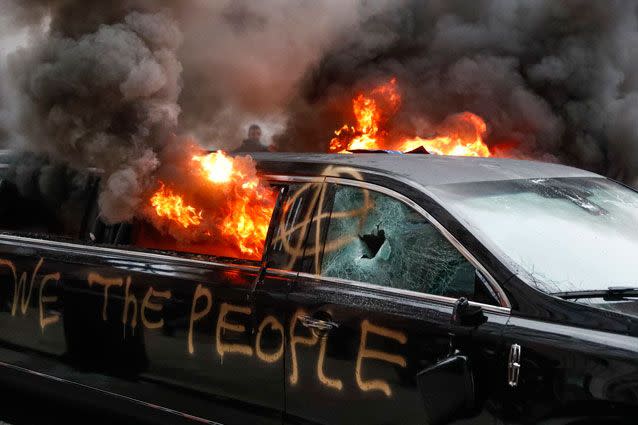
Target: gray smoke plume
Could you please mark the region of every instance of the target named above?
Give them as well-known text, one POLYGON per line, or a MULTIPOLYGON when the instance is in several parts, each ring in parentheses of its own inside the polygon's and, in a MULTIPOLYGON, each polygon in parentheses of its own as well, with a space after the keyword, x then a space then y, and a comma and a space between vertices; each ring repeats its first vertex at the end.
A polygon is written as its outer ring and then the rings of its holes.
POLYGON ((559 161, 591 169, 638 185, 638 26, 636 1, 554 0, 484 0, 476 1, 438 0, 431 1, 403 0, 367 20, 358 31, 348 33, 325 54, 318 65, 308 71, 298 96, 291 102, 287 129, 277 140, 281 149, 324 151, 334 129, 352 120, 349 100, 353 94, 396 76, 403 95, 402 108, 393 125, 408 132, 429 135, 448 115, 468 110, 482 116, 489 126, 489 146, 516 145, 510 154, 519 157, 559 161))
POLYGON ((135 212, 158 167, 171 167, 169 157, 180 151, 185 135, 193 135, 206 147, 231 149, 239 144, 247 125, 253 120, 269 124, 265 130, 284 128, 275 140, 281 150, 325 151, 334 129, 351 120, 351 96, 396 76, 404 100, 391 130, 428 137, 451 115, 468 110, 482 116, 489 126, 488 145, 497 150, 505 145, 513 156, 571 163, 637 184, 638 175, 638 53, 637 3, 633 1, 557 0, 436 0, 425 2, 415 0, 235 1, 97 0, 0 0, 0 144, 49 154, 53 160, 77 167, 97 166, 106 170, 100 200, 103 216, 110 221, 127 220, 135 212), (5 40, 17 33, 24 34, 23 47, 10 53, 5 40))
POLYGON ((0 54, 3 37, 29 25, 37 28, 43 20, 50 22, 50 31, 45 31, 44 36, 57 34, 74 39, 97 31, 100 25, 112 25, 121 21, 131 11, 154 13, 163 10, 181 30, 183 41, 177 52, 177 57, 182 65, 182 91, 179 101, 181 109, 179 131, 196 136, 204 143, 213 147, 233 148, 240 143, 251 120, 256 120, 274 128, 282 124, 285 107, 296 91, 298 81, 308 68, 319 60, 324 51, 343 33, 357 30, 359 24, 392 0, 380 0, 363 6, 360 0, 342 0, 306 1, 272 0, 261 2, 246 0, 223 0, 212 2, 189 0, 175 2, 164 0, 120 0, 107 2, 94 0, 0 0, 0 54))
MULTIPOLYGON (((206 147, 231 149, 240 143, 251 120, 265 123, 266 134, 282 127, 284 107, 292 97, 298 81, 310 64, 315 63, 337 34, 350 29, 375 9, 362 13, 356 1, 293 2, 282 0, 263 2, 228 0, 215 2, 146 0, 89 1, 69 0, 0 1, 0 48, 7 36, 28 28, 24 47, 12 53, 4 61, 0 50, 0 67, 8 67, 6 88, 12 93, 0 99, 0 144, 9 143, 15 148, 47 153, 53 160, 66 162, 77 168, 90 166, 105 169, 100 198, 101 215, 110 222, 131 219, 160 165, 172 161, 164 152, 168 145, 183 144, 184 136, 193 135, 206 147)), ((180 150, 171 145, 171 155, 180 150)))
POLYGON ((184 35, 184 42, 180 51, 180 59, 183 66, 184 87, 180 100, 181 107, 180 128, 183 133, 189 133, 213 147, 233 148, 245 137, 248 124, 253 120, 266 124, 264 130, 271 134, 283 124, 286 105, 296 93, 299 81, 309 67, 317 63, 327 48, 345 32, 357 30, 359 24, 390 0, 377 1, 378 5, 362 7, 360 0, 333 0, 311 1, 270 0, 266 1, 236 0, 224 0, 211 2, 191 1, 179 2, 179 7, 173 6, 184 35))
POLYGON ((72 18, 59 11, 50 22, 50 30, 28 46, 12 54, 9 59, 9 73, 17 90, 15 105, 19 111, 15 125, 22 149, 45 153, 55 160, 62 160, 77 168, 98 167, 105 171, 99 202, 103 217, 108 221, 129 220, 137 209, 141 197, 158 165, 163 145, 176 126, 180 109, 177 102, 181 87, 180 78, 181 68, 176 53, 182 35, 169 15, 161 11, 155 13, 132 11, 122 6, 112 8, 113 14, 97 13, 103 20, 95 19, 91 13, 83 17, 78 9, 72 18), (100 21, 115 21, 109 24, 100 21))

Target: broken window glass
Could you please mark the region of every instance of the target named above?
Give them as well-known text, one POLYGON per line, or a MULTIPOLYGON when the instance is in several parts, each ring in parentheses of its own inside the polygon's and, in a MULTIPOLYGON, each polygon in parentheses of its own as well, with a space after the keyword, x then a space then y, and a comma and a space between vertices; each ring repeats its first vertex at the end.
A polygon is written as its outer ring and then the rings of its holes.
POLYGON ((451 244, 438 230, 419 213, 398 200, 377 192, 351 186, 337 186, 321 265, 321 275, 439 295, 456 297, 474 294, 475 269, 451 244))

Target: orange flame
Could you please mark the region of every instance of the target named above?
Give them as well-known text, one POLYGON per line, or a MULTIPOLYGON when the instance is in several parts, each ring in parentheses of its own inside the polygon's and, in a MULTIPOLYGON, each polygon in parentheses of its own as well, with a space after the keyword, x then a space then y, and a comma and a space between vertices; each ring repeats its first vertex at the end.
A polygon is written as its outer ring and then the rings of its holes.
POLYGON ((169 189, 165 187, 164 183, 160 182, 160 187, 153 195, 150 200, 151 204, 155 210, 158 216, 163 217, 176 222, 185 228, 187 228, 192 225, 196 226, 200 224, 202 219, 201 211, 198 213, 195 208, 189 205, 185 205, 182 196, 176 195, 169 189))
POLYGON ((260 258, 274 207, 275 197, 273 191, 261 184, 252 164, 240 163, 239 158, 231 158, 220 151, 203 156, 194 156, 193 161, 200 163, 202 172, 210 182, 226 184, 227 191, 233 195, 229 197, 228 213, 221 223, 220 230, 225 237, 234 242, 241 252, 252 258, 260 258))
POLYGON ((417 137, 411 139, 403 140, 398 149, 404 152, 408 152, 423 146, 429 153, 443 155, 487 157, 491 156, 490 150, 483 141, 483 139, 487 131, 486 123, 478 116, 470 112, 465 112, 452 116, 449 121, 454 121, 454 126, 452 126, 446 131, 444 136, 439 136, 429 139, 425 139, 417 137))
POLYGON ((375 88, 367 94, 359 93, 352 101, 353 111, 357 124, 353 126, 345 125, 335 131, 335 137, 331 139, 329 146, 329 152, 344 153, 357 149, 372 150, 379 149, 396 150, 407 152, 423 146, 429 153, 445 155, 476 156, 487 157, 491 156, 490 150, 484 142, 484 138, 487 132, 487 125, 481 117, 470 112, 466 112, 450 116, 437 131, 437 135, 431 138, 409 137, 390 140, 387 133, 384 129, 388 123, 397 112, 402 100, 394 77, 390 81, 375 88))
POLYGON ((385 124, 388 118, 395 114, 401 100, 397 87, 395 77, 387 83, 373 89, 368 96, 360 93, 353 100, 353 112, 357 123, 356 127, 345 125, 335 132, 336 137, 331 140, 329 148, 330 152, 346 153, 350 150, 365 149, 380 149, 378 142, 384 138, 385 132, 380 130, 380 126, 385 124))
POLYGON ((193 155, 192 160, 200 163, 201 169, 209 180, 214 183, 225 183, 231 180, 233 172, 233 161, 220 150, 216 152, 206 155, 193 155))
POLYGON ((230 157, 220 150, 206 155, 193 155, 190 161, 194 168, 190 174, 184 173, 186 178, 195 179, 181 186, 203 188, 193 192, 200 205, 205 207, 198 214, 195 207, 184 204, 183 197, 163 185, 151 196, 150 201, 157 216, 163 218, 169 227, 169 232, 181 240, 208 241, 206 252, 218 255, 215 247, 225 247, 218 252, 226 253, 237 249, 243 258, 254 259, 261 258, 270 221, 274 208, 276 192, 263 184, 258 176, 252 159, 247 156, 230 157))
POLYGON ((241 252, 251 257, 260 258, 267 233, 274 206, 269 203, 265 205, 260 206, 261 202, 254 203, 250 197, 242 197, 240 201, 236 203, 231 213, 222 223, 222 233, 235 241, 241 252))

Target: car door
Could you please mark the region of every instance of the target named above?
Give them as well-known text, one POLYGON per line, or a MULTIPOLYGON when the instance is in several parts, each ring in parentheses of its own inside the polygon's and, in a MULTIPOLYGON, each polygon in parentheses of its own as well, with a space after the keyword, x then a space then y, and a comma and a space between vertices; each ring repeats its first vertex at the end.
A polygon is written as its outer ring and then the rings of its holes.
MULTIPOLYGON (((450 355, 451 333, 456 334, 451 347, 465 351, 472 359, 476 380, 487 395, 494 379, 505 378, 504 360, 501 355, 501 333, 508 317, 508 309, 500 307, 491 293, 493 287, 477 269, 473 257, 466 252, 461 253, 419 207, 401 195, 380 187, 353 181, 332 179, 326 190, 325 203, 318 208, 310 234, 318 235, 315 240, 308 238, 307 249, 313 252, 320 246, 318 259, 300 274, 289 294, 291 316, 288 322, 288 352, 286 364, 286 423, 341 424, 428 424, 427 402, 417 387, 417 374, 450 355), (453 305, 460 296, 482 301, 487 322, 475 329, 462 331, 451 327, 453 305)), ((472 412, 473 423, 495 423, 486 403, 482 399, 478 404, 482 407, 472 412)), ((436 394, 438 389, 422 388, 425 393, 436 394)))
MULTIPOLYGON (((143 339, 144 361, 137 377, 160 385, 166 394, 163 398, 146 400, 178 410, 193 416, 225 423, 280 423, 283 410, 283 356, 278 353, 284 342, 276 324, 285 322, 285 317, 278 305, 284 300, 287 287, 285 280, 273 278, 263 262, 237 258, 190 255, 188 246, 180 245, 180 252, 170 251, 170 243, 147 223, 135 222, 130 232, 108 229, 100 230, 98 221, 95 234, 131 234, 131 238, 117 241, 118 249, 131 256, 130 261, 122 261, 92 272, 106 282, 110 279, 121 279, 124 285, 113 292, 123 298, 121 303, 115 303, 112 326, 129 332, 123 340, 143 339)), ((196 246, 194 252, 209 251, 206 247, 196 246)), ((283 186, 278 186, 275 191, 284 193, 283 186)), ((273 218, 279 214, 276 207, 273 218)))

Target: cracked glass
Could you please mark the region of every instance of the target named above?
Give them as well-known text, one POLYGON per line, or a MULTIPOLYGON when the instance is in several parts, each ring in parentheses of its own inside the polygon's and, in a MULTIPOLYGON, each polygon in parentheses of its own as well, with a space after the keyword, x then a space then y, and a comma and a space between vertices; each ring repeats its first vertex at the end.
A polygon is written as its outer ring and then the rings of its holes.
POLYGON ((585 178, 542 178, 453 184, 434 186, 429 189, 445 202, 446 207, 487 247, 496 254, 518 275, 536 288, 549 293, 600 290, 611 288, 638 288, 638 263, 635 256, 638 251, 638 195, 636 191, 601 177, 585 178))
POLYGON ((436 228, 419 213, 399 200, 377 192, 355 187, 338 185, 335 191, 321 266, 321 275, 426 293, 456 297, 473 295, 475 286, 475 269, 436 228))

